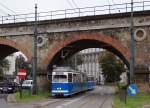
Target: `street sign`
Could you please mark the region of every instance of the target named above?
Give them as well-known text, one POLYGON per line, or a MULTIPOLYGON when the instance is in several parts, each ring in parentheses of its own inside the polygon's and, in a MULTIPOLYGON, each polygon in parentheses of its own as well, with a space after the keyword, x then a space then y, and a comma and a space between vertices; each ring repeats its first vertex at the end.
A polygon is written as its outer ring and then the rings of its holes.
POLYGON ((19 71, 17 73, 18 77, 21 79, 25 78, 27 74, 26 71, 26 69, 19 69, 19 71))
POLYGON ((127 89, 127 92, 129 96, 135 96, 139 90, 137 86, 135 85, 137 84, 132 83, 132 85, 131 83, 127 89))

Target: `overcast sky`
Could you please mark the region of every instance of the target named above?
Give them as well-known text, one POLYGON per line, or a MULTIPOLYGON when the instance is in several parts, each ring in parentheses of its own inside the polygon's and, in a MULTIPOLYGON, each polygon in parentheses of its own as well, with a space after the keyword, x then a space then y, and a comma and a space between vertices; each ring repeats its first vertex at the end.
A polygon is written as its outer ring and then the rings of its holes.
MULTIPOLYGON (((38 8, 38 12, 57 10, 64 9, 82 7, 95 6, 99 6, 109 4, 113 4, 129 2, 132 0, 0 0, 0 15, 3 16, 1 15, 15 14, 30 13, 34 12, 34 6, 37 2, 38 8)), ((141 0, 133 0, 136 1, 143 1, 141 0)))

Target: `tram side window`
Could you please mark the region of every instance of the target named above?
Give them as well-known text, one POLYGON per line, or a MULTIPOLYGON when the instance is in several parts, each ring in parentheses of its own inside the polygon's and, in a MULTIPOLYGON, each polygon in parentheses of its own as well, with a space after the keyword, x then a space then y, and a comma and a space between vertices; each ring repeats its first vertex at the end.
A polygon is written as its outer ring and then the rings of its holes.
POLYGON ((68 82, 72 82, 72 73, 68 73, 68 82))
POLYGON ((94 81, 94 77, 93 78, 92 76, 91 81, 94 81))
POLYGON ((81 76, 82 75, 78 74, 78 82, 81 82, 81 76))
POLYGON ((77 79, 76 74, 73 74, 73 82, 77 82, 77 79))
POLYGON ((83 74, 83 78, 82 76, 83 80, 83 82, 86 82, 87 80, 86 76, 83 74))

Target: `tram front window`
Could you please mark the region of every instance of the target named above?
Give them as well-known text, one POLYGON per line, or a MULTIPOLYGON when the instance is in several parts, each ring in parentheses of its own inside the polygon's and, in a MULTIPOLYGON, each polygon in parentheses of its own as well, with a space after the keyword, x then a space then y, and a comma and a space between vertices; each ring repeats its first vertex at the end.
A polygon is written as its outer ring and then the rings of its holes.
POLYGON ((65 75, 54 75, 53 80, 55 82, 67 82, 67 76, 65 75))

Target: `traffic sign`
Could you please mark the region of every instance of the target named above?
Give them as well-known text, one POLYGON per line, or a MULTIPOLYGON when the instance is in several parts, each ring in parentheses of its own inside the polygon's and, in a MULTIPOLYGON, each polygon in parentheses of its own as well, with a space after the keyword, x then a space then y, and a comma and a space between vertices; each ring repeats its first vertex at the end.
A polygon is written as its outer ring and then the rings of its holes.
POLYGON ((137 84, 132 83, 132 85, 131 83, 127 89, 127 92, 129 96, 135 96, 139 90, 137 86, 135 85, 137 84))
POLYGON ((18 77, 21 79, 25 78, 27 74, 26 71, 26 69, 19 69, 19 71, 17 73, 18 77))

